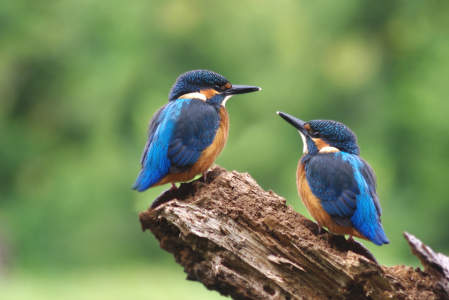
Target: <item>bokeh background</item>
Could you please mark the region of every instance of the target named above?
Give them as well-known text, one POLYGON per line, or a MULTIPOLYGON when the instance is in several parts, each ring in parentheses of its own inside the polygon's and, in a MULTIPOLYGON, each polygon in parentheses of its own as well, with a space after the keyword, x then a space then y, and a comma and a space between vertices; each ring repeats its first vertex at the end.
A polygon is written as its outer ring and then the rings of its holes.
POLYGON ((295 169, 302 152, 302 143, 298 133, 274 113, 279 109, 302 119, 335 119, 346 124, 357 133, 363 156, 372 166, 378 176, 378 189, 384 213, 381 219, 392 244, 381 247, 365 243, 383 265, 403 264, 418 266, 401 234, 404 230, 416 235, 436 251, 449 254, 449 154, 449 2, 401 1, 370 2, 353 0, 337 1, 264 0, 220 1, 195 0, 73 1, 46 1, 14 0, 0 3, 0 299, 221 299, 217 293, 208 291, 198 283, 186 281, 182 268, 174 263, 172 256, 160 249, 156 240, 149 232, 141 233, 138 216, 166 186, 139 193, 129 189, 140 169, 139 160, 146 138, 147 124, 153 113, 167 102, 167 95, 177 76, 189 70, 203 68, 222 74, 235 84, 259 85, 263 91, 233 98, 227 104, 231 123, 229 140, 217 163, 227 169, 250 173, 265 190, 270 189, 282 196, 300 213, 309 216, 298 197, 295 185, 295 169))

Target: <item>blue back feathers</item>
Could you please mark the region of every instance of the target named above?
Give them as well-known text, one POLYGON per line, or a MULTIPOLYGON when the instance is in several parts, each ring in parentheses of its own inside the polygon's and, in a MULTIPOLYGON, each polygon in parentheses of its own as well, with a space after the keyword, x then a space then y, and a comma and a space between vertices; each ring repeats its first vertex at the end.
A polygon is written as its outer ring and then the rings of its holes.
POLYGON ((176 82, 172 88, 169 94, 169 101, 175 100, 184 94, 188 93, 199 92, 201 88, 205 88, 207 87, 217 89, 229 82, 226 78, 218 74, 211 71, 203 70, 193 70, 195 71, 190 71, 183 74, 178 77, 176 82))
POLYGON ((187 169, 196 162, 205 148, 212 144, 217 130, 220 123, 220 116, 219 114, 220 106, 207 105, 204 101, 193 99, 189 103, 188 108, 188 112, 185 110, 183 115, 178 120, 170 142, 168 148, 168 156, 171 165, 170 169, 170 173, 181 172, 187 169))
POLYGON ((210 145, 213 141, 220 122, 219 107, 208 104, 201 100, 195 99, 179 99, 176 101, 171 101, 156 112, 150 122, 148 138, 141 161, 142 169, 132 189, 140 191, 144 191, 158 182, 171 172, 172 173, 184 171, 196 162, 200 156, 202 151, 210 145))
POLYGON ((142 169, 136 181, 133 186, 133 189, 140 191, 144 191, 166 176, 170 168, 170 162, 167 156, 168 146, 170 140, 177 120, 181 111, 182 107, 188 103, 191 99, 186 99, 182 101, 171 102, 160 109, 156 113, 152 118, 150 122, 148 139, 141 160, 142 169))
POLYGON ((380 220, 381 209, 376 190, 376 180, 375 175, 368 163, 358 156, 360 152, 355 134, 345 125, 336 121, 322 120, 315 120, 305 123, 304 128, 308 131, 307 142, 308 153, 302 157, 301 163, 305 165, 306 178, 313 194, 320 199, 323 209, 332 217, 333 221, 342 226, 347 227, 352 226, 376 245, 380 245, 390 242, 386 236, 380 220), (338 152, 320 153, 314 141, 321 140, 340 151, 338 152))

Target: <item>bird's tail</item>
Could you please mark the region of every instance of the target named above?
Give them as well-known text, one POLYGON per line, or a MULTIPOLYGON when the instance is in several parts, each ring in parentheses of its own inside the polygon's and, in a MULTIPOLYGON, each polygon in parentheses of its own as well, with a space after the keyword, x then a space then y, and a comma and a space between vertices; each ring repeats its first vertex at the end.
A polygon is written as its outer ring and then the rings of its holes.
POLYGON ((146 173, 144 169, 142 169, 139 174, 135 182, 132 187, 133 190, 138 190, 136 191, 142 192, 149 188, 154 184, 157 182, 152 182, 151 178, 146 173))
POLYGON ((383 245, 384 244, 389 244, 390 242, 385 233, 382 225, 379 220, 378 224, 378 228, 375 234, 370 240, 375 244, 379 246, 383 245))
POLYGON ((135 182, 132 187, 132 189, 142 192, 146 190, 159 182, 163 178, 165 177, 168 172, 169 168, 169 163, 168 166, 165 166, 162 167, 156 164, 150 165, 152 164, 145 164, 141 170, 135 182))

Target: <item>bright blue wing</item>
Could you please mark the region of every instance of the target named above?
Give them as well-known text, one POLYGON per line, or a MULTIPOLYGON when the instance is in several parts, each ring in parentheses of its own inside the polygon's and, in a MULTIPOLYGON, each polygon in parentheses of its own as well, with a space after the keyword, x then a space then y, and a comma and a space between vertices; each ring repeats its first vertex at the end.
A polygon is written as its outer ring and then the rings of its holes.
POLYGON ((220 123, 219 106, 215 106, 208 104, 201 100, 192 99, 186 109, 182 111, 174 128, 173 135, 168 147, 168 157, 171 163, 170 172, 173 173, 185 171, 197 161, 203 150, 212 144, 216 133, 220 123))
POLYGON ((146 158, 148 151, 149 146, 151 143, 153 139, 155 134, 159 127, 163 119, 164 118, 160 118, 161 112, 164 116, 167 110, 171 110, 166 108, 167 105, 158 110, 153 116, 150 121, 148 129, 148 137, 147 142, 144 148, 144 150, 141 157, 141 163, 142 167, 144 166, 144 162, 146 158))
POLYGON ((148 133, 148 139, 141 160, 142 169, 132 189, 143 191, 155 184, 170 173, 180 172, 187 169, 198 160, 203 150, 212 143, 215 136, 215 132, 219 125, 219 114, 215 108, 201 100, 193 99, 178 99, 175 101, 171 101, 155 113, 150 122, 148 133))
POLYGON ((132 188, 142 192, 158 182, 168 174, 170 169, 170 162, 167 157, 167 151, 174 125, 181 109, 185 105, 184 101, 173 101, 160 108, 154 115, 150 121, 148 132, 148 138, 141 159, 142 168, 132 188))
POLYGON ((388 242, 380 222, 381 211, 376 190, 376 182, 374 173, 370 167, 366 162, 356 155, 350 154, 343 152, 320 154, 312 156, 305 162, 307 180, 313 194, 322 200, 321 203, 324 209, 333 219, 338 224, 346 227, 353 226, 368 238, 376 244, 380 245, 388 242))
POLYGON ((362 165, 360 169, 361 174, 364 179, 365 177, 365 180, 368 186, 369 192, 370 196, 371 195, 379 215, 380 217, 382 214, 382 212, 380 204, 376 190, 377 187, 375 174, 367 162, 362 159, 358 157, 359 160, 362 165))
POLYGON ((306 177, 313 194, 322 200, 321 203, 326 212, 332 216, 335 222, 343 226, 347 227, 351 226, 351 218, 357 207, 357 195, 361 193, 354 175, 353 169, 350 164, 343 160, 340 154, 334 153, 328 153, 326 154, 320 154, 312 156, 306 163, 306 177))

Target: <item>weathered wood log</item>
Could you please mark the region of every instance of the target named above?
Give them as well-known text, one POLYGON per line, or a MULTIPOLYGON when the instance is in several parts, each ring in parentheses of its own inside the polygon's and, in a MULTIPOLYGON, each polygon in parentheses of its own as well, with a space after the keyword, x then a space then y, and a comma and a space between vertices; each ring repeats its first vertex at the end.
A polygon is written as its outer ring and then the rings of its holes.
POLYGON ((418 257, 425 269, 426 273, 433 275, 433 277, 437 279, 437 283, 449 296, 449 257, 446 256, 440 253, 436 253, 429 247, 425 245, 418 239, 414 236, 406 232, 403 233, 405 237, 409 243, 413 254, 418 257))
MULTIPOLYGON (((184 267, 188 279, 202 282, 207 288, 237 299, 449 299, 447 269, 435 267, 443 258, 435 259, 435 255, 428 255, 426 271, 403 266, 387 267, 379 265, 371 254, 360 243, 347 241, 344 237, 331 234, 324 230, 319 234, 315 223, 294 211, 283 198, 270 191, 266 193, 247 173, 229 172, 215 165, 207 177, 207 183, 200 179, 180 186, 179 190, 167 191, 160 196, 151 208, 139 215, 143 230, 149 229, 159 241, 162 248, 174 254, 176 261, 184 267)), ((415 243, 419 253, 434 253, 425 249, 430 249, 415 243)))

